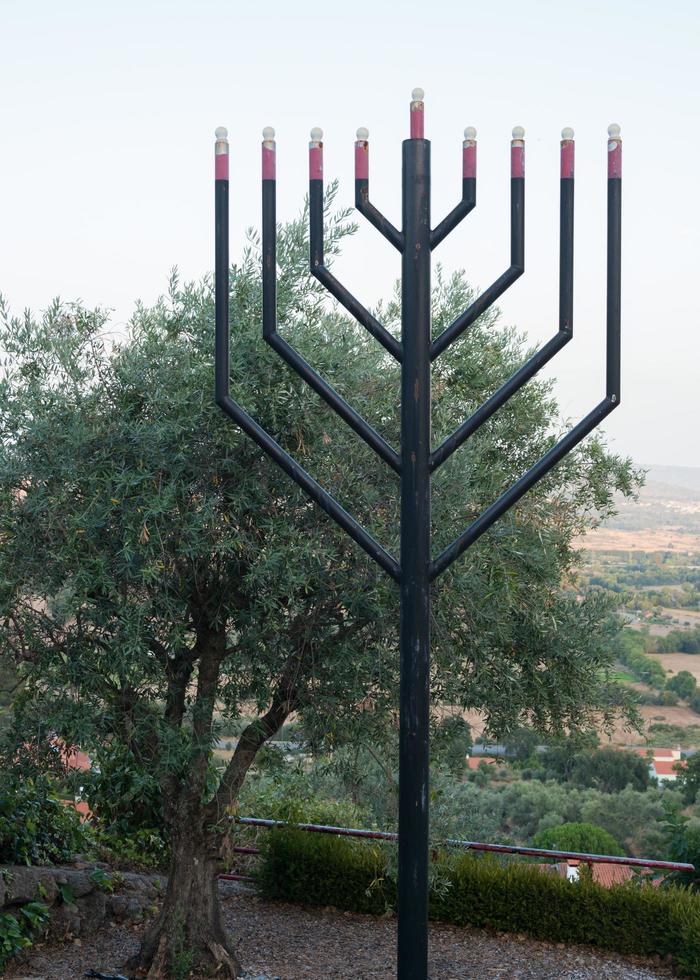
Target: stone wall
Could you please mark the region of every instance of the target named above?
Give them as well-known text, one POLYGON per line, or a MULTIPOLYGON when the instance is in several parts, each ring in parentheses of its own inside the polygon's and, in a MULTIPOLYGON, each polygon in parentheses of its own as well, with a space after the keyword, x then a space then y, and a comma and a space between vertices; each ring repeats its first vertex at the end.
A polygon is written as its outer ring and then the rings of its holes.
POLYGON ((156 912, 166 881, 164 876, 109 871, 107 865, 76 861, 74 865, 50 867, 3 866, 0 870, 0 911, 12 913, 16 908, 30 901, 41 901, 51 911, 47 934, 54 938, 76 938, 88 935, 108 922, 137 923, 156 912))

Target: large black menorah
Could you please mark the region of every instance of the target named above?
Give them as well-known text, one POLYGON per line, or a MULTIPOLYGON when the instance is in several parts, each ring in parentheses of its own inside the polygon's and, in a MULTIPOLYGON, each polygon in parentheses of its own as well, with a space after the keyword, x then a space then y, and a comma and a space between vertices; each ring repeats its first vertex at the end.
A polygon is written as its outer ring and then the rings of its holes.
POLYGON ((402 189, 402 230, 395 228, 369 201, 368 131, 358 130, 355 146, 355 206, 402 255, 402 337, 399 342, 331 273, 324 262, 322 130, 312 129, 309 155, 310 270, 332 295, 401 365, 401 444, 398 452, 341 397, 276 331, 276 148, 273 129, 264 129, 262 149, 262 236, 263 338, 351 427, 401 478, 400 561, 391 555, 254 420, 229 395, 229 319, 228 142, 225 128, 216 131, 216 286, 216 403, 332 518, 400 585, 400 755, 398 876, 398 977, 402 980, 426 980, 428 903, 430 584, 588 434, 620 403, 620 372, 621 139, 618 125, 608 130, 607 273, 607 320, 606 395, 593 409, 434 559, 431 555, 431 474, 573 337, 574 131, 565 128, 561 140, 559 322, 557 333, 448 437, 431 452, 431 363, 456 341, 524 272, 524 131, 516 126, 511 144, 511 252, 509 268, 438 336, 431 339, 431 253, 476 205, 476 132, 470 128, 464 131, 462 201, 431 231, 430 142, 424 138, 423 90, 415 89, 410 107, 410 138, 403 142, 402 189))

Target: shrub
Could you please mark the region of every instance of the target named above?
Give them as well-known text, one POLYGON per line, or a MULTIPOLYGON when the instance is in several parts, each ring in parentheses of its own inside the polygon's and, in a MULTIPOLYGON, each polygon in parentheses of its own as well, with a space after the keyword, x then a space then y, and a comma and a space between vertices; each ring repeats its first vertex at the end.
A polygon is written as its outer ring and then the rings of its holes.
POLYGON ((0 864, 51 864, 70 860, 74 854, 83 850, 86 845, 86 834, 73 807, 64 805, 43 782, 24 781, 10 786, 0 794, 0 864))
POLYGON ((532 840, 535 847, 554 850, 571 851, 624 856, 624 852, 614 837, 601 827, 590 823, 580 823, 570 822, 544 829, 536 834, 532 840))
POLYGON ((666 688, 676 693, 680 698, 689 699, 695 694, 697 687, 697 683, 693 674, 686 670, 681 670, 666 682, 666 688))
POLYGON ((38 902, 30 902, 20 907, 15 914, 7 912, 0 912, 0 972, 2 972, 10 959, 17 954, 25 950, 32 945, 33 935, 47 923, 49 916, 49 912, 46 906, 38 902))
POLYGON ((162 832, 156 828, 144 828, 126 835, 113 828, 103 829, 98 827, 92 832, 93 843, 101 858, 117 868, 131 868, 136 867, 163 869, 167 866, 170 855, 169 845, 162 832))
POLYGON ((259 865, 258 881, 263 894, 269 898, 323 906, 332 905, 360 913, 380 915, 394 905, 394 885, 387 877, 387 854, 382 846, 371 846, 351 839, 284 828, 270 831, 261 841, 262 860, 259 865))
POLYGON ((156 828, 162 832, 165 827, 162 788, 151 768, 139 762, 133 752, 116 740, 111 744, 101 747, 96 759, 99 767, 83 776, 84 792, 91 810, 96 815, 103 826, 111 828, 116 834, 129 835, 148 829, 156 828))
MULTIPOLYGON (((679 971, 690 977, 700 977, 700 899, 684 888, 658 889, 647 883, 632 883, 604 889, 584 875, 575 883, 526 864, 467 854, 447 855, 439 860, 438 886, 430 892, 430 917, 441 921, 526 934, 545 941, 594 945, 626 954, 647 955, 672 953, 679 971)), ((341 838, 311 834, 292 829, 273 830, 263 844, 258 884, 266 898, 341 908, 362 913, 383 914, 395 905, 396 887, 389 873, 388 849, 341 838)))

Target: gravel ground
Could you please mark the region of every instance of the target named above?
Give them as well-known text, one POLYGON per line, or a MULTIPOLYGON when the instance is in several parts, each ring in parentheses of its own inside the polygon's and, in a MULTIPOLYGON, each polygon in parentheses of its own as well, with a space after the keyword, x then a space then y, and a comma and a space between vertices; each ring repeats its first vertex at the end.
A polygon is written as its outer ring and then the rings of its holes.
MULTIPOLYGON (((331 910, 267 903, 248 892, 222 885, 223 916, 237 938, 238 953, 249 975, 274 980, 393 980, 396 926, 394 919, 382 919, 331 910)), ((671 976, 670 970, 650 962, 594 952, 587 948, 558 946, 514 936, 494 935, 475 929, 430 924, 430 980, 454 980, 504 978, 511 980, 648 980, 671 976)), ((36 948, 23 964, 16 963, 7 970, 7 980, 75 980, 91 968, 107 973, 119 973, 121 965, 137 948, 141 929, 112 926, 101 930, 88 940, 36 948)))

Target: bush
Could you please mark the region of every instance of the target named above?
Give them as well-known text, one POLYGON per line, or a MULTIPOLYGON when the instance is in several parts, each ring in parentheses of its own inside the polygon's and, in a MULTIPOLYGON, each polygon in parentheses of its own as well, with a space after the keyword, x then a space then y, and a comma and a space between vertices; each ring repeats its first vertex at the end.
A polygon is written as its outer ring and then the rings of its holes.
POLYGON ((624 852, 614 837, 601 827, 588 823, 577 823, 571 822, 548 828, 541 831, 533 837, 533 846, 544 849, 624 856, 624 852))
POLYGON ((152 770, 138 761, 131 749, 116 741, 109 745, 101 747, 96 759, 99 768, 83 775, 84 792, 91 810, 96 815, 103 826, 108 827, 115 833, 130 836, 143 830, 155 828, 159 831, 165 830, 162 788, 152 770))
POLYGON ((144 828, 126 835, 113 828, 103 829, 98 827, 93 830, 92 835, 93 845, 100 857, 114 867, 120 869, 131 869, 135 867, 153 869, 167 869, 170 856, 169 842, 158 828, 144 828))
POLYGON ((693 674, 686 670, 681 670, 673 677, 666 682, 666 689, 672 691, 680 697, 687 700, 692 698, 696 692, 697 684, 696 680, 693 674))
MULTIPOLYGON (((493 858, 467 854, 443 857, 439 862, 439 885, 430 894, 430 917, 442 921, 522 934, 546 941, 594 945, 626 954, 647 955, 672 953, 679 971, 690 977, 700 977, 700 899, 684 888, 658 889, 647 883, 631 883, 605 889, 584 875, 575 883, 519 862, 503 863, 493 858)), ((339 908, 378 915, 395 906, 396 887, 388 872, 390 865, 386 849, 345 839, 311 834, 292 829, 272 830, 264 843, 258 881, 266 898, 339 908)))
POLYGON ((395 904, 395 887, 387 876, 387 854, 382 846, 371 846, 351 839, 284 828, 270 831, 261 841, 261 859, 257 876, 260 889, 267 898, 323 906, 331 905, 360 913, 382 915, 395 904))
POLYGON ((77 814, 73 807, 62 804, 46 785, 41 782, 23 781, 0 793, 0 864, 46 864, 59 863, 70 860, 73 855, 85 849, 87 839, 77 814))
POLYGON ((0 973, 11 958, 31 946, 34 934, 43 928, 48 921, 49 912, 46 906, 38 902, 30 902, 20 907, 15 914, 7 912, 0 912, 0 973))

